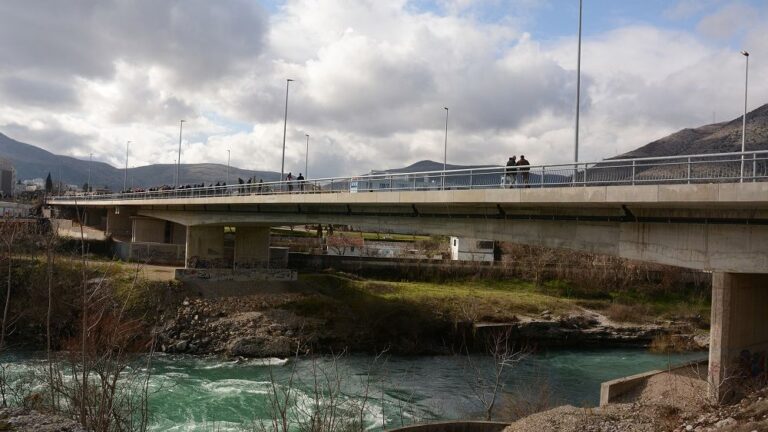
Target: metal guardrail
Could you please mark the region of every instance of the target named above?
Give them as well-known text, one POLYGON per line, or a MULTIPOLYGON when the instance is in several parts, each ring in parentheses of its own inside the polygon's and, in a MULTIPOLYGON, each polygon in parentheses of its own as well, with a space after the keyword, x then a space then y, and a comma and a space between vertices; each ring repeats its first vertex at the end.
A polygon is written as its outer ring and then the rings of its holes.
POLYGON ((713 183, 726 183, 768 181, 768 151, 744 152, 628 159, 612 159, 595 162, 507 167, 501 166, 455 170, 401 173, 380 173, 358 176, 328 178, 197 187, 182 186, 178 188, 170 187, 151 188, 146 190, 107 194, 85 193, 52 197, 49 202, 82 200, 136 200, 182 198, 201 198, 252 195, 305 194, 350 192, 355 193, 390 191, 468 190, 500 188, 539 188, 620 185, 713 183))

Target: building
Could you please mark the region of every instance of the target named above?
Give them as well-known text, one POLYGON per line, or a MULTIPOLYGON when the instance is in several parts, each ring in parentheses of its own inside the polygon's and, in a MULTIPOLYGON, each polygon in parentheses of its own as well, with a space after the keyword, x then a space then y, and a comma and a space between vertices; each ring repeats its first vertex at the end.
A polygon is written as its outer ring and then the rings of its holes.
POLYGON ((16 181, 16 173, 15 169, 9 160, 5 159, 0 159, 0 197, 11 197, 14 193, 14 189, 16 181))
POLYGON ((490 262, 494 261, 494 241, 490 240, 484 240, 472 238, 451 237, 451 259, 462 261, 481 261, 490 262))

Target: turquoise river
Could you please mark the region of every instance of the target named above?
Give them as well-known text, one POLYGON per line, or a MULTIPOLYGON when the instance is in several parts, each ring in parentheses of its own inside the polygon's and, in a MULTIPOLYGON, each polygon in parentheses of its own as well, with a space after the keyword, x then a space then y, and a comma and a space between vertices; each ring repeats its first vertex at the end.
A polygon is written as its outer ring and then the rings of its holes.
MULTIPOLYGON (((270 418, 269 397, 274 381, 284 390, 291 377, 297 403, 310 403, 314 377, 337 377, 342 398, 361 401, 365 393, 365 420, 371 430, 393 427, 406 423, 441 419, 480 418, 483 411, 475 392, 478 376, 486 376, 494 370, 491 357, 431 356, 405 357, 385 356, 375 359, 369 356, 344 356, 335 361, 327 357, 317 360, 287 360, 275 359, 232 361, 214 358, 160 355, 154 359, 150 384, 151 429, 157 431, 228 431, 251 430, 254 423, 270 418)), ((669 355, 661 355, 635 349, 603 349, 599 350, 554 350, 528 356, 510 369, 505 380, 505 398, 536 399, 545 394, 549 403, 592 407, 598 403, 600 383, 607 380, 707 357, 704 352, 669 355)), ((44 361, 34 356, 7 356, 4 362, 12 373, 43 366, 44 361)))

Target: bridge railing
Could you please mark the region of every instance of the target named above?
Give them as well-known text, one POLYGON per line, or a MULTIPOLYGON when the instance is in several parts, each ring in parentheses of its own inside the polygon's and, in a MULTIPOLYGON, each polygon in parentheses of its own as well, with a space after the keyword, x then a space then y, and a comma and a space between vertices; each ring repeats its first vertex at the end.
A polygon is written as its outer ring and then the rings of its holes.
POLYGON ((86 193, 53 197, 49 201, 92 200, 135 200, 181 198, 200 198, 251 195, 338 193, 343 192, 357 193, 391 191, 470 190, 476 189, 574 187, 615 185, 718 183, 768 181, 768 151, 751 151, 746 152, 625 159, 610 159, 597 162, 585 162, 565 164, 518 166, 512 167, 496 166, 454 170, 403 173, 385 172, 358 176, 267 182, 196 187, 183 186, 178 188, 169 187, 109 194, 96 194, 86 193))

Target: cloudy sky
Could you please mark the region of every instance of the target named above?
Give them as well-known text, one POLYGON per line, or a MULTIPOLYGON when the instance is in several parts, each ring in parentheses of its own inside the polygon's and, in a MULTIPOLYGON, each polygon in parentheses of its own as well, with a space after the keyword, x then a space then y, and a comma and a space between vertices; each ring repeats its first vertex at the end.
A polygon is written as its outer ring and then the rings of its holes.
MULTIPOLYGON (((91 151, 95 158, 122 167, 126 140, 131 140, 131 166, 176 161, 179 119, 185 118, 182 162, 225 162, 230 148, 233 165, 249 169, 280 171, 286 77, 291 79, 285 171, 303 171, 306 133, 310 135, 310 176, 340 175, 401 166, 423 159, 442 160, 445 106, 450 107, 448 163, 467 164, 503 163, 510 154, 525 154, 534 164, 568 162, 573 158, 578 0, 36 0, 3 0, 0 11, 0 132, 57 153, 86 158, 91 151)), ((768 0, 584 0, 584 25, 581 160, 596 160, 629 150, 679 129, 737 117, 743 108, 744 60, 738 50, 750 50, 750 110, 768 101, 768 0)))

